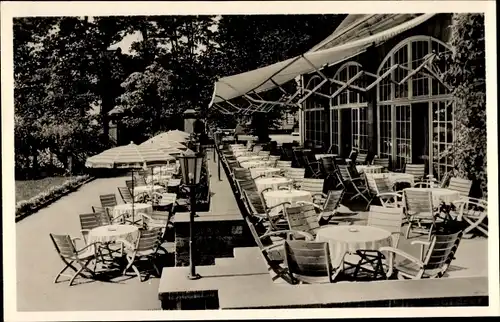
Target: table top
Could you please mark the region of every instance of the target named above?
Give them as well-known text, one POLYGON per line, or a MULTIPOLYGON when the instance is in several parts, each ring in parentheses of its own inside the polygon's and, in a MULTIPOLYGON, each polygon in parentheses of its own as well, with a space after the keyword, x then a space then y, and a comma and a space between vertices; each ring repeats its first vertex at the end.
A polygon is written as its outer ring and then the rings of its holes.
POLYGON ((266 197, 277 198, 284 198, 291 197, 289 198, 297 197, 301 197, 310 196, 311 194, 310 192, 302 190, 290 189, 292 190, 285 189, 281 190, 276 190, 263 192, 266 197))
POLYGON ((107 225, 98 227, 91 230, 90 233, 93 236, 120 236, 126 234, 130 234, 138 231, 138 227, 137 227, 133 225, 120 225, 114 224, 116 225, 107 225))
MULTIPOLYGON (((132 204, 119 204, 114 207, 113 210, 131 210, 132 208, 132 204)), ((151 205, 146 203, 134 203, 133 205, 135 210, 147 209, 147 208, 151 207, 151 205)))
POLYGON ((147 185, 145 186, 140 186, 134 187, 134 192, 141 192, 153 190, 160 190, 164 188, 164 187, 159 185, 155 185, 151 186, 152 185, 147 185))
POLYGON ((377 227, 356 225, 339 225, 335 226, 326 226, 319 229, 317 233, 317 238, 327 239, 331 241, 345 242, 349 243, 354 242, 367 242, 388 239, 386 238, 390 238, 391 234, 390 232, 383 229, 377 227))
POLYGON ((266 178, 259 178, 255 179, 255 184, 270 185, 284 183, 289 182, 290 180, 286 178, 282 177, 268 177, 266 178))
POLYGON ((315 158, 318 160, 322 158, 329 157, 336 157, 339 155, 337 154, 315 154, 315 158))
POLYGON ((380 165, 356 165, 357 168, 366 169, 381 169, 384 167, 380 165))

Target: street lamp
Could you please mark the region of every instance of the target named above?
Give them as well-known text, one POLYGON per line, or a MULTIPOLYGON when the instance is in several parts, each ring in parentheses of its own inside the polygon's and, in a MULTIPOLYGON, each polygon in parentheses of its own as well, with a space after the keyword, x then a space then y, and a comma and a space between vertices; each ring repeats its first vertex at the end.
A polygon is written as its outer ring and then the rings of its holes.
POLYGON ((202 165, 204 155, 200 153, 196 154, 180 156, 179 157, 181 172, 184 184, 189 187, 190 195, 190 226, 189 241, 190 263, 190 270, 188 278, 192 280, 201 278, 200 274, 196 274, 194 260, 193 233, 194 220, 196 208, 196 188, 200 181, 202 165))

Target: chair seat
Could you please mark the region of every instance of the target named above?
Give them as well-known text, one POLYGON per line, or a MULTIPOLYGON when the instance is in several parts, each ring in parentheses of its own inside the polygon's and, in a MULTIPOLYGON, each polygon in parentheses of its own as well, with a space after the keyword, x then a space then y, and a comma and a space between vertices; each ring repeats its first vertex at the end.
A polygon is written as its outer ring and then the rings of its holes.
MULTIPOLYGON (((417 275, 421 269, 420 266, 410 260, 406 259, 400 259, 399 262, 396 256, 396 262, 394 266, 395 269, 401 274, 409 277, 417 275)), ((439 269, 436 269, 432 270, 426 269, 423 276, 422 277, 424 278, 432 276, 437 273, 438 273, 439 269)))
MULTIPOLYGON (((78 254, 78 258, 82 260, 91 259, 89 258, 95 257, 95 254, 94 247, 90 247, 86 249, 82 252, 79 252, 78 254)), ((77 258, 73 257, 68 257, 68 259, 72 259, 73 260, 77 258)))
POLYGON ((293 274, 294 277, 300 281, 306 284, 330 284, 330 280, 329 280, 328 276, 308 276, 297 274, 293 274))

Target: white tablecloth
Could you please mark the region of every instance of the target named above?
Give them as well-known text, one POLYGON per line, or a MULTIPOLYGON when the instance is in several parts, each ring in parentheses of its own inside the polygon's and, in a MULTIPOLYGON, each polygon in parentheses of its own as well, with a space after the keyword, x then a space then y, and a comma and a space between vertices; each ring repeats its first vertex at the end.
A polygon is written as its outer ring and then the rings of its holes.
POLYGON ((326 226, 319 229, 316 236, 316 241, 324 241, 329 243, 329 245, 333 267, 339 267, 341 260, 345 253, 354 253, 358 250, 364 249, 371 250, 377 250, 383 246, 391 246, 392 242, 391 232, 377 227, 353 225, 341 225, 335 226, 326 226))
POLYGON ((241 149, 243 150, 234 150, 233 153, 234 157, 249 156, 255 155, 254 152, 248 151, 245 149, 241 149))
POLYGON ((268 178, 261 178, 255 179, 255 183, 257 187, 259 193, 264 190, 268 188, 270 188, 274 190, 276 190, 281 186, 292 183, 292 180, 285 178, 281 177, 277 177, 275 178, 272 177, 268 178))
POLYGON ((282 169, 270 167, 264 167, 262 168, 250 168, 250 170, 252 178, 255 178, 261 176, 261 175, 270 176, 274 174, 279 174, 281 170, 282 169))
POLYGON ((319 160, 326 157, 331 157, 333 158, 339 156, 336 154, 316 154, 315 156, 316 160, 319 160))
POLYGON ((241 163, 242 162, 257 160, 264 160, 266 157, 254 155, 250 155, 246 156, 242 156, 236 157, 236 160, 241 163))
POLYGON ((433 204, 434 207, 437 207, 443 202, 447 204, 451 204, 452 202, 457 200, 461 198, 460 193, 457 191, 452 190, 444 188, 408 188, 404 190, 421 190, 428 191, 430 190, 432 192, 433 204))
MULTIPOLYGON (((132 204, 122 204, 115 206, 111 212, 114 218, 126 213, 131 217, 132 213, 132 204)), ((153 210, 151 205, 150 204, 142 203, 134 203, 134 216, 135 216, 134 220, 135 220, 138 213, 143 213, 147 214, 152 213, 153 210)))
MULTIPOLYGON (((310 192, 301 190, 274 190, 272 191, 267 191, 263 193, 267 206, 271 207, 280 203, 285 202, 289 202, 293 205, 298 201, 305 201, 312 202, 312 196, 310 192)), ((279 214, 279 212, 284 208, 280 207, 277 207, 271 211, 270 215, 274 216, 279 214)))
POLYGON ((383 169, 383 166, 375 165, 356 165, 356 168, 359 173, 382 173, 383 169))
POLYGON ((267 166, 267 162, 266 161, 258 160, 252 160, 248 161, 242 162, 239 164, 244 168, 248 168, 265 167, 267 166))
POLYGON ((391 173, 366 173, 367 181, 369 188, 371 192, 376 193, 375 182, 374 178, 384 178, 388 186, 393 189, 395 183, 400 182, 409 182, 413 187, 414 181, 414 176, 410 174, 390 172, 391 173))
POLYGON ((89 243, 99 242, 104 243, 114 242, 118 239, 122 239, 128 242, 132 245, 136 245, 135 244, 139 235, 139 231, 137 227, 133 225, 107 225, 105 226, 101 226, 93 229, 89 232, 88 239, 89 243))
POLYGON ((151 192, 157 192, 161 191, 165 189, 164 187, 159 185, 155 185, 151 186, 152 185, 147 185, 145 186, 138 186, 133 188, 134 197, 137 197, 143 194, 144 193, 151 194, 151 192))
POLYGON ((157 174, 155 175, 148 175, 145 180, 147 184, 152 184, 150 183, 157 184, 166 184, 171 177, 172 177, 172 174, 157 174))

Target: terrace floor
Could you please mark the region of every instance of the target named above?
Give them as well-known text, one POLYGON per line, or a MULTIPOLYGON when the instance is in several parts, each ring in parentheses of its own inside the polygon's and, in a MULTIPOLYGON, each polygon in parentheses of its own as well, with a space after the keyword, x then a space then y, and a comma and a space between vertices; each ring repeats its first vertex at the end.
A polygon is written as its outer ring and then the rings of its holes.
MULTIPOLYGON (((160 279, 153 277, 143 283, 136 277, 115 277, 112 282, 85 280, 79 279, 83 283, 69 287, 67 282, 54 283, 53 279, 63 265, 50 240, 49 233, 66 234, 73 236, 80 236, 80 227, 78 214, 91 212, 91 206, 100 204, 98 195, 116 191, 118 186, 122 186, 127 177, 97 179, 83 186, 79 190, 64 197, 36 213, 16 223, 16 253, 17 311, 87 311, 110 310, 159 310, 158 289, 160 279)), ((450 277, 475 276, 488 276, 487 238, 476 238, 472 240, 463 240, 457 252, 456 259, 453 263, 449 273, 450 277)), ((234 197, 220 191, 222 187, 217 178, 217 168, 211 163, 212 182, 215 193, 211 199, 215 209, 234 208, 234 199, 228 203, 228 199, 234 197)), ((402 238, 401 247, 414 255, 419 251, 402 238)), ((366 218, 366 213, 360 212, 357 217, 362 221, 366 218)), ((223 170, 221 176, 227 190, 227 179, 223 170)), ((166 248, 173 253, 173 243, 167 243, 166 248)), ((167 258, 168 265, 172 259, 167 258)))

